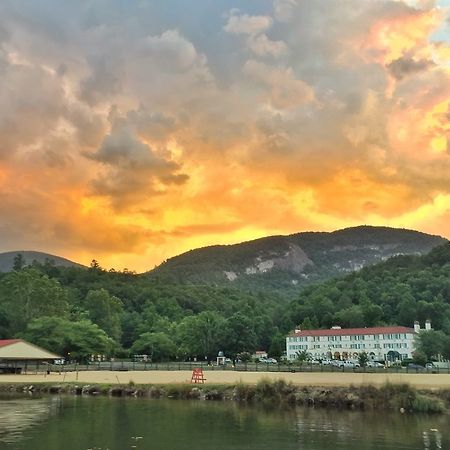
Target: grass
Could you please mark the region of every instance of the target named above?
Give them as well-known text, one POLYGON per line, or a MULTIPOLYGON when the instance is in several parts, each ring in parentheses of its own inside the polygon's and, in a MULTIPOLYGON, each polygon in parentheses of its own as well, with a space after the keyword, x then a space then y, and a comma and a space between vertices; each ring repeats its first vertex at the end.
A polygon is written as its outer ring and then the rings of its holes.
POLYGON ((249 403, 258 403, 266 406, 283 405, 300 405, 316 407, 379 410, 393 410, 405 412, 434 413, 442 413, 450 411, 450 391, 419 391, 407 384, 395 384, 387 383, 380 387, 370 386, 328 387, 296 386, 283 380, 271 380, 267 378, 261 380, 255 385, 240 382, 233 386, 229 385, 194 384, 186 383, 159 385, 138 385, 132 381, 127 384, 120 385, 98 384, 91 385, 84 383, 74 384, 64 383, 60 384, 44 383, 38 383, 31 385, 22 383, 8 384, 0 384, 0 391, 17 393, 22 392, 55 393, 82 395, 137 396, 155 398, 222 400, 232 400, 249 403))

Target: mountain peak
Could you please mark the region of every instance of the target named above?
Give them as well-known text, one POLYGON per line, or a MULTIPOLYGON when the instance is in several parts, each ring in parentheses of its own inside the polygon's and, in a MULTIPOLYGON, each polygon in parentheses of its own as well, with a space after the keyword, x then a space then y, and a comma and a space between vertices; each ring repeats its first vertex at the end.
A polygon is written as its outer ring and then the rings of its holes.
POLYGON ((12 251, 0 253, 0 272, 8 272, 12 270, 14 264, 14 260, 18 254, 22 255, 25 265, 30 265, 35 261, 39 263, 44 263, 50 261, 57 266, 72 267, 83 267, 82 265, 69 260, 65 258, 42 252, 27 250, 20 250, 16 251, 12 251))
POLYGON ((413 230, 363 225, 329 232, 302 232, 284 236, 280 235, 267 237, 232 245, 217 245, 195 249, 169 259, 148 273, 152 277, 156 277, 175 282, 200 284, 209 283, 256 289, 264 288, 273 289, 291 289, 357 270, 365 266, 386 260, 390 257, 401 254, 424 254, 436 246, 445 242, 445 238, 430 235, 413 230))

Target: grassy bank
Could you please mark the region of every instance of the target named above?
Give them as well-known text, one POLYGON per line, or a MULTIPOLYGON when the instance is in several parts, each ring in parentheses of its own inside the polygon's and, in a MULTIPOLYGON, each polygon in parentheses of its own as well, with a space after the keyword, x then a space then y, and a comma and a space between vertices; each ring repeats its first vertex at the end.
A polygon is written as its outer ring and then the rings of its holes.
POLYGON ((450 390, 418 390, 407 384, 388 384, 377 387, 371 385, 340 387, 326 387, 298 386, 283 380, 277 380, 261 379, 257 384, 238 383, 234 385, 226 384, 191 384, 181 383, 177 384, 139 385, 132 382, 125 385, 97 384, 49 383, 23 384, 25 383, 0 384, 0 392, 21 393, 91 395, 127 396, 157 398, 215 400, 226 400, 250 403, 261 403, 267 405, 282 405, 334 408, 343 409, 378 410, 396 410, 401 412, 450 413, 450 390))

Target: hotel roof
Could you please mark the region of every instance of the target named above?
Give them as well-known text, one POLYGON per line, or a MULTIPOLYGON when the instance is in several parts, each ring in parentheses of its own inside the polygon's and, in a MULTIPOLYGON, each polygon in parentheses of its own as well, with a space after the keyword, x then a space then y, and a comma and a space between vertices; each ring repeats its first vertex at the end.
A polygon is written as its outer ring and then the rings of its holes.
POLYGON ((299 336, 337 336, 360 335, 388 334, 397 334, 414 333, 414 329, 406 327, 400 326, 390 326, 386 327, 359 328, 355 328, 327 329, 305 330, 293 332, 289 335, 290 337, 299 336))

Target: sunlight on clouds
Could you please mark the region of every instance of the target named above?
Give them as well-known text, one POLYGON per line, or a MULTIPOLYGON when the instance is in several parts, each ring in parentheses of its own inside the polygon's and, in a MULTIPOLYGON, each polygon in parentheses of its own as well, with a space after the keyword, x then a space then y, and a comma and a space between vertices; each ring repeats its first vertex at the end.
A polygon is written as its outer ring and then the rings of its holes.
POLYGON ((368 41, 370 47, 380 50, 380 55, 383 62, 387 64, 422 45, 427 45, 427 38, 443 19, 443 14, 438 10, 434 9, 429 11, 417 11, 413 14, 407 15, 399 15, 399 17, 389 18, 383 20, 376 24, 370 32, 368 41))
POLYGON ((450 218, 450 195, 440 194, 433 198, 431 202, 427 203, 412 211, 387 220, 383 217, 378 217, 374 216, 370 217, 371 223, 378 225, 383 225, 387 224, 394 227, 413 228, 418 228, 426 232, 438 234, 441 233, 440 229, 440 225, 447 223, 450 218))
POLYGON ((97 3, 87 10, 74 1, 68 15, 56 0, 42 0, 50 13, 40 15, 32 3, 0 2, 0 219, 2 250, 22 248, 45 250, 87 263, 95 256, 104 266, 145 270, 178 253, 204 245, 233 243, 269 235, 311 230, 330 230, 363 223, 414 228, 450 237, 450 156, 449 151, 450 77, 447 8, 440 8, 431 1, 349 0, 345 2, 274 0, 271 4, 236 1, 232 9, 221 2, 209 2, 206 16, 204 0, 192 3, 189 15, 174 14, 169 7, 143 0, 141 9, 119 8, 119 0, 111 0, 108 13, 97 3))

